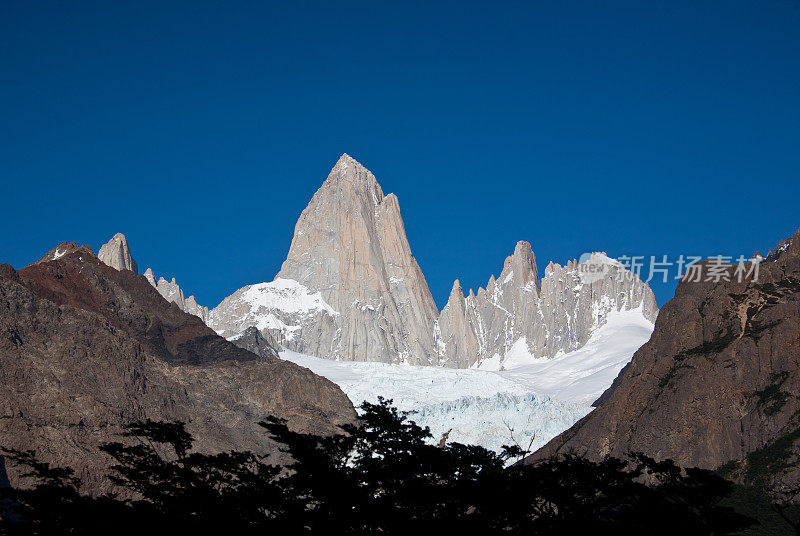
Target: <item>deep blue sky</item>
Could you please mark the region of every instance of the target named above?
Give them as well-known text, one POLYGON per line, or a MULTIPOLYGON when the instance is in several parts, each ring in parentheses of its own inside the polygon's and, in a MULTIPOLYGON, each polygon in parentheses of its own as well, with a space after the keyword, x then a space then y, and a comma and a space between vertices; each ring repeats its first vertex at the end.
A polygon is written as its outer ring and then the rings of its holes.
MULTIPOLYGON (((158 275, 171 276, 210 307, 244 284, 273 279, 288 250, 296 219, 342 151, 351 154, 375 173, 385 190, 398 195, 412 249, 441 308, 455 277, 466 287, 484 285, 521 238, 532 242, 542 273, 549 259, 562 263, 590 249, 618 255, 739 254, 768 249, 800 225, 800 3, 796 0, 621 2, 442 3, 148 2, 0 2, 0 180, 4 228, 0 236, 0 260, 21 268, 64 239, 98 246, 119 230, 127 234, 141 270, 151 265, 158 275)), ((674 284, 654 285, 660 305, 673 295, 674 284)))

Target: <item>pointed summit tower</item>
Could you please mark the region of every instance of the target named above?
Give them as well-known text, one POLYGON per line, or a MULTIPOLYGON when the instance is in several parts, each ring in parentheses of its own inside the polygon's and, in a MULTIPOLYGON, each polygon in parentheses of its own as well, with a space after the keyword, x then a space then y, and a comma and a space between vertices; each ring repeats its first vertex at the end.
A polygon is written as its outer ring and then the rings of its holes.
POLYGON ((131 254, 127 239, 123 233, 116 233, 111 240, 101 247, 98 254, 98 258, 104 263, 118 270, 130 270, 138 274, 138 267, 131 254))
POLYGON ((589 281, 576 261, 564 267, 551 263, 541 279, 531 244, 520 240, 505 261, 497 280, 493 274, 484 288, 466 293, 456 279, 447 304, 440 315, 407 240, 397 197, 383 192, 374 175, 351 156, 343 153, 298 219, 289 252, 275 281, 242 287, 209 313, 209 325, 225 338, 236 338, 252 327, 291 350, 327 359, 499 369, 541 357, 551 357, 579 349, 616 313, 638 309, 646 321, 653 321, 658 311, 651 289, 636 277, 616 277, 625 268, 600 254, 589 259, 609 268, 589 281))
POLYGON ((275 330, 272 334, 278 342, 291 349, 321 357, 352 361, 377 361, 393 363, 436 364, 433 330, 438 312, 422 272, 412 254, 406 235, 397 197, 393 194, 385 195, 373 174, 349 155, 343 154, 299 218, 289 252, 274 282, 244 288, 224 301, 211 314, 212 326, 226 336, 234 335, 253 325, 275 330), (277 304, 285 299, 292 293, 292 306, 280 308, 277 304), (228 321, 233 318, 240 321, 234 325, 228 321))
POLYGON ((465 298, 460 282, 457 278, 454 282, 447 304, 442 311, 436 324, 434 333, 437 347, 439 365, 455 368, 464 368, 473 364, 477 356, 482 354, 482 341, 477 338, 480 334, 473 306, 474 296, 471 290, 469 297, 465 298))
MULTIPOLYGON (((313 292, 320 292, 323 298, 339 315, 340 334, 333 341, 332 353, 341 359, 357 361, 406 362, 429 364, 428 357, 434 355, 433 328, 438 312, 424 277, 412 254, 406 235, 397 197, 393 193, 385 196, 374 175, 349 155, 344 154, 340 158, 297 222, 289 253, 277 278, 296 280, 313 292)), ((313 355, 324 355, 327 349, 321 348, 313 355)))
POLYGON ((578 261, 570 261, 565 268, 551 262, 547 267, 544 278, 540 279, 534 254, 530 243, 521 241, 516 244, 513 254, 507 257, 499 277, 491 276, 485 288, 479 288, 477 295, 472 293, 465 299, 457 280, 437 324, 435 334, 440 363, 452 367, 478 367, 490 370, 497 370, 520 364, 519 358, 550 357, 579 349, 588 342, 593 333, 607 322, 608 318, 622 311, 638 310, 645 321, 654 321, 658 313, 654 296, 648 285, 632 274, 621 274, 625 269, 621 264, 599 253, 592 254, 586 262, 606 267, 596 278, 586 279, 578 261))

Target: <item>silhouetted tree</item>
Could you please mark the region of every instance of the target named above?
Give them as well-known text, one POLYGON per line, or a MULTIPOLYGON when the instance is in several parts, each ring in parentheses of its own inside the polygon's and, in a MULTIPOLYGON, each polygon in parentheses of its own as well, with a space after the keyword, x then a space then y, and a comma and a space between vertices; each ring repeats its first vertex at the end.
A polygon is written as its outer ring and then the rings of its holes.
POLYGON ((58 469, 36 460, 33 452, 5 451, 8 460, 24 468, 34 486, 5 491, 14 509, 0 521, 2 531, 21 534, 132 534, 221 530, 235 534, 374 534, 399 535, 440 533, 521 534, 571 534, 579 532, 630 534, 732 534, 750 522, 719 503, 731 490, 731 484, 710 472, 696 469, 682 470, 670 461, 659 462, 637 453, 627 461, 611 459, 596 463, 571 455, 528 466, 506 466, 524 453, 519 447, 507 447, 500 455, 480 447, 451 443, 436 446, 428 429, 420 427, 382 398, 377 404, 362 403, 359 424, 344 426, 342 435, 320 436, 293 431, 284 420, 270 417, 261 424, 291 460, 283 467, 267 464, 265 457, 248 452, 229 452, 212 455, 190 452, 194 440, 182 423, 147 422, 128 425, 123 434, 129 441, 106 444, 101 449, 113 458, 111 481, 133 498, 122 499, 114 495, 92 498, 78 493, 79 483, 69 469, 58 469))
POLYGON ((766 489, 766 493, 771 497, 771 508, 792 530, 796 535, 800 535, 800 508, 798 508, 798 504, 800 497, 800 485, 797 484, 791 485, 784 483, 773 483, 772 487, 766 489))
POLYGON ((125 503, 118 501, 112 496, 93 498, 82 495, 77 491, 79 482, 70 468, 54 468, 50 464, 38 461, 33 451, 5 449, 3 453, 7 460, 22 468, 22 477, 32 480, 35 484, 29 488, 6 488, 0 489, 0 534, 35 534, 39 535, 74 534, 80 535, 115 532, 122 527, 119 533, 125 534, 123 520, 130 518, 130 509, 125 503))

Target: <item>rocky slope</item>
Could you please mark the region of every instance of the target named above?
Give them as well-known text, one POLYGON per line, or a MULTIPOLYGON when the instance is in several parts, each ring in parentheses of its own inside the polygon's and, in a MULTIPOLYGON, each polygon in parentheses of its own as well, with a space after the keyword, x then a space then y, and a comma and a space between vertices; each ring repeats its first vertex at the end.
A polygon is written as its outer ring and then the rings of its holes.
POLYGON ((269 334, 263 334, 256 327, 251 327, 246 329, 243 333, 229 340, 237 346, 253 353, 261 357, 268 357, 279 358, 278 352, 282 349, 269 334))
MULTIPOLYGON (((594 459, 637 451, 659 458, 670 458, 685 466, 716 468, 724 464, 744 480, 796 472, 797 440, 800 436, 800 231, 769 255, 760 267, 757 282, 750 276, 739 281, 730 266, 731 281, 679 282, 675 296, 660 311, 651 340, 638 350, 595 411, 536 453, 531 460, 558 453, 573 452, 594 459)), ((787 476, 796 480, 799 475, 787 476)))
MULTIPOLYGON (((36 263, 18 271, 7 265, 0 265, 0 396, 0 446, 36 450, 44 461, 75 467, 92 493, 109 490, 100 473, 109 461, 94 448, 100 443, 116 439, 122 423, 143 419, 184 420, 201 450, 249 449, 272 454, 276 450, 257 423, 269 414, 285 417, 295 428, 328 433, 338 424, 352 421, 355 414, 349 399, 333 383, 289 362, 254 355, 219 337, 198 318, 185 313, 162 298, 146 279, 129 270, 117 270, 102 263, 88 247, 64 242, 36 263)), ((9 466, 12 482, 18 477, 9 466)))
POLYGON ((530 244, 521 241, 505 264, 498 280, 492 276, 486 288, 465 296, 457 280, 447 305, 439 315, 419 265, 411 253, 396 195, 384 195, 373 174, 346 154, 341 157, 298 220, 288 256, 274 282, 247 286, 228 297, 208 314, 208 324, 224 337, 235 338, 252 326, 290 350, 336 360, 437 365, 459 368, 482 365, 489 361, 499 369, 511 347, 522 347, 533 356, 551 357, 580 348, 604 321, 609 312, 639 308, 646 319, 654 320, 658 309, 649 287, 606 256, 596 255, 584 263, 571 262, 565 267, 550 263, 541 281, 530 244), (589 277, 580 269, 591 264, 606 269, 589 277))

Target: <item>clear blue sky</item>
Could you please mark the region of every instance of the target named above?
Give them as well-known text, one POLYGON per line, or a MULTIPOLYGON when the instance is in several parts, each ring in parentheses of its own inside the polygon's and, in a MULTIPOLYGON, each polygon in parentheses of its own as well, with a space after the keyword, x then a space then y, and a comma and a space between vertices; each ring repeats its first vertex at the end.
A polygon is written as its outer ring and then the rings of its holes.
MULTIPOLYGON (((375 172, 385 191, 398 194, 412 249, 441 308, 455 277, 466 287, 484 285, 520 239, 531 241, 542 271, 549 260, 563 263, 587 250, 606 250, 610 255, 749 254, 767 249, 800 226, 800 7, 797 0, 472 3, 298 2, 0 2, 0 177, 3 229, 0 235, 0 260, 21 268, 64 239, 98 246, 118 230, 127 234, 141 270, 151 265, 157 274, 172 277, 209 307, 244 284, 273 279, 288 249, 296 219, 341 153, 349 153, 375 172)), ((674 283, 654 285, 660 305, 673 295, 674 283)))

